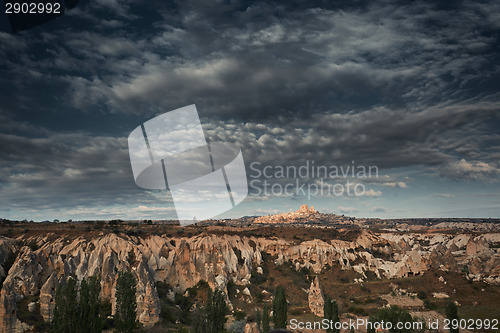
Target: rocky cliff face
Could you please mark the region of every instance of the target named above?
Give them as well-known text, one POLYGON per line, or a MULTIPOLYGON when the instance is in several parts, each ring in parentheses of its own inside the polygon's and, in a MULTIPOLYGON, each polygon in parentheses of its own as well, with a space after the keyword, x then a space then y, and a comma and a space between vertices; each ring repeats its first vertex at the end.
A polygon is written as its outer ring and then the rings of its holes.
POLYGON ((85 277, 96 275, 101 277, 102 297, 109 299, 115 304, 114 291, 118 270, 130 270, 136 278, 137 286, 138 319, 146 325, 156 322, 159 317, 159 304, 153 277, 143 257, 137 243, 130 239, 124 239, 112 234, 100 238, 88 241, 82 238, 75 239, 71 242, 63 238, 50 242, 40 239, 35 240, 40 247, 35 252, 28 246, 21 247, 16 260, 4 282, 0 295, 0 302, 4 311, 0 315, 0 322, 5 331, 23 331, 22 326, 16 315, 17 311, 17 302, 25 296, 32 295, 39 295, 40 313, 47 322, 51 321, 55 304, 54 302, 56 289, 60 282, 71 277, 80 280, 85 277), (138 259, 135 263, 127 260, 129 253, 135 253, 138 259))
MULTIPOLYGON (((16 240, 0 237, 0 264, 4 265, 9 253, 18 252, 17 257, 7 275, 0 293, 0 332, 23 332, 27 326, 17 319, 17 303, 24 297, 30 295, 37 296, 41 314, 46 321, 51 321, 54 308, 55 291, 60 282, 71 277, 78 279, 94 275, 101 276, 101 296, 110 300, 114 309, 115 301, 115 287, 118 271, 127 270, 133 273, 137 282, 138 319, 146 326, 154 325, 159 319, 160 303, 154 282, 163 281, 173 286, 173 291, 179 293, 203 280, 207 281, 212 288, 217 287, 227 294, 227 284, 230 279, 241 286, 249 284, 252 269, 261 267, 264 253, 271 256, 277 266, 290 261, 298 271, 305 266, 318 273, 327 265, 335 266, 345 270, 354 270, 365 276, 365 272, 372 271, 380 278, 392 278, 421 273, 432 267, 448 270, 460 270, 459 266, 467 265, 472 278, 500 282, 500 254, 498 248, 490 249, 488 244, 500 241, 500 234, 491 234, 486 238, 455 236, 443 234, 407 234, 403 235, 387 233, 377 234, 365 231, 354 241, 331 240, 327 242, 316 239, 294 245, 278 237, 268 238, 248 237, 221 234, 217 235, 206 233, 192 237, 165 237, 154 235, 143 237, 109 234, 103 234, 92 239, 50 236, 16 240), (37 242, 38 249, 17 245, 23 242, 37 242)), ((322 290, 313 283, 310 293, 316 294, 322 290)), ((317 316, 323 309, 317 301, 317 305, 317 316)))
POLYGON ((0 282, 4 280, 8 272, 4 269, 5 265, 8 260, 10 255, 14 252, 15 248, 15 244, 14 240, 7 238, 3 236, 0 236, 0 282))

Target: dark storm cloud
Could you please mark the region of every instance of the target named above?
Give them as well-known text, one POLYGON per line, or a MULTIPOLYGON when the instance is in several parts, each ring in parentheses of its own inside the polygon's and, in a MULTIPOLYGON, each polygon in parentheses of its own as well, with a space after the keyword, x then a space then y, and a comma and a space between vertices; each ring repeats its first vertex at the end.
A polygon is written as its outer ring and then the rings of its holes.
MULTIPOLYGON (((498 57, 496 51, 498 25, 493 24, 498 5, 491 4, 491 8, 467 2, 449 11, 438 10, 433 3, 420 2, 409 5, 381 4, 377 3, 347 7, 343 4, 337 5, 343 9, 300 3, 295 5, 258 2, 184 2, 156 9, 167 20, 153 20, 147 30, 140 20, 131 18, 129 27, 85 32, 72 29, 46 36, 47 41, 62 39, 62 43, 51 43, 50 56, 30 66, 51 69, 51 78, 70 85, 66 92, 74 107, 91 112, 98 105, 111 112, 148 114, 192 103, 201 104, 206 115, 226 119, 230 118, 248 121, 262 120, 271 121, 277 116, 299 115, 306 117, 313 113, 358 111, 377 105, 396 108, 423 108, 446 101, 462 100, 470 96, 471 90, 480 85, 484 94, 496 92, 498 87, 498 68, 493 66, 498 57), (62 69, 62 75, 54 75, 53 70, 62 69)), ((120 6, 119 2, 110 1, 105 7, 120 6)), ((120 20, 120 10, 115 17, 120 20)))
POLYGON ((181 28, 171 27, 161 38, 155 37, 152 42, 168 41, 177 51, 165 61, 160 58, 146 60, 139 72, 127 78, 111 82, 111 108, 120 108, 125 112, 131 104, 134 111, 145 106, 169 107, 175 101, 181 105, 193 101, 203 105, 209 114, 245 120, 265 119, 270 122, 277 114, 286 117, 291 114, 307 116, 312 113, 325 111, 342 113, 375 105, 415 108, 428 106, 439 102, 467 97, 467 91, 492 71, 487 66, 494 54, 496 38, 486 34, 491 27, 483 22, 487 16, 468 5, 448 16, 427 4, 397 7, 373 5, 363 10, 339 11, 317 8, 286 12, 273 4, 252 3, 243 11, 221 18, 221 10, 200 10, 194 6, 179 9, 184 19, 181 28))
MULTIPOLYGON (((15 35, 0 33, 0 68, 6 74, 1 76, 0 123, 0 198, 11 207, 22 207, 28 198, 41 207, 62 207, 69 205, 104 205, 135 201, 154 202, 156 194, 136 189, 130 170, 125 136, 138 124, 160 113, 190 104, 196 103, 209 140, 238 142, 242 147, 246 162, 259 161, 263 164, 300 165, 306 159, 325 165, 355 163, 378 166, 382 170, 404 167, 424 166, 433 173, 451 179, 479 180, 498 177, 500 161, 499 135, 500 87, 499 70, 500 4, 494 1, 478 3, 466 1, 451 5, 426 1, 408 3, 355 1, 292 1, 283 3, 256 1, 181 1, 150 4, 138 1, 105 0, 80 6, 52 25, 15 35), (61 114, 74 114, 77 119, 99 115, 111 115, 116 118, 96 117, 100 130, 72 133, 59 123, 61 114)), ((403 188, 408 186, 404 179, 370 180, 380 186, 403 188)))

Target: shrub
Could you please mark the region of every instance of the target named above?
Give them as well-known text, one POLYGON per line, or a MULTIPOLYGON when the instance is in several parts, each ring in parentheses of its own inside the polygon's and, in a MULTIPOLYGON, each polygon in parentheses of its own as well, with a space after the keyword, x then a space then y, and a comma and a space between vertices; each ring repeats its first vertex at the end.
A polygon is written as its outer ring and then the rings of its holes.
POLYGON ((39 247, 36 241, 31 241, 26 245, 33 251, 35 251, 39 249, 39 247))
POLYGON ((236 321, 241 321, 245 319, 246 317, 246 313, 243 311, 238 310, 234 312, 234 317, 236 321))
POLYGON ((229 332, 234 333, 244 333, 246 324, 245 320, 236 320, 228 327, 229 332))
MULTIPOLYGON (((390 333, 412 333, 417 331, 410 329, 397 329, 397 323, 400 322, 404 323, 409 322, 416 322, 408 312, 396 306, 390 306, 392 307, 380 309, 376 314, 370 316, 369 321, 373 323, 376 322, 392 322, 392 329, 389 330, 390 333)), ((374 327, 368 326, 367 333, 374 333, 375 331, 374 327)))
POLYGON ((36 305, 36 309, 34 313, 33 313, 28 310, 28 304, 32 302, 36 302, 38 298, 32 296, 25 297, 17 303, 17 311, 16 315, 19 320, 29 325, 34 326, 34 332, 40 332, 47 331, 48 327, 43 318, 40 314, 39 310, 40 310, 39 304, 36 305))
POLYGON ((348 309, 348 311, 356 315, 361 316, 366 316, 367 314, 365 309, 361 307, 356 307, 358 306, 351 305, 348 309))
POLYGON ((438 307, 436 305, 427 299, 423 299, 424 307, 429 310, 434 310, 438 307))

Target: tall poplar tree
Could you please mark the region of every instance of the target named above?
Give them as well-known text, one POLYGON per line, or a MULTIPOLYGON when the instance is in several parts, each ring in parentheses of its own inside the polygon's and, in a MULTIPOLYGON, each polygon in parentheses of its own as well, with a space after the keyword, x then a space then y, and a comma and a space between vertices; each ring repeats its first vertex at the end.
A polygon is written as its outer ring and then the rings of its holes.
POLYGON ((284 288, 279 285, 276 289, 275 297, 273 303, 273 316, 274 328, 286 328, 287 320, 287 304, 285 292, 284 288))
POLYGON ((124 333, 134 332, 139 326, 137 319, 136 284, 135 278, 131 272, 125 272, 119 272, 116 287, 116 302, 115 325, 115 332, 124 333))
POLYGON ((324 304, 324 318, 329 320, 329 328, 325 331, 328 333, 338 333, 339 330, 335 328, 334 324, 340 320, 339 316, 338 307, 337 303, 330 298, 328 296, 324 304))

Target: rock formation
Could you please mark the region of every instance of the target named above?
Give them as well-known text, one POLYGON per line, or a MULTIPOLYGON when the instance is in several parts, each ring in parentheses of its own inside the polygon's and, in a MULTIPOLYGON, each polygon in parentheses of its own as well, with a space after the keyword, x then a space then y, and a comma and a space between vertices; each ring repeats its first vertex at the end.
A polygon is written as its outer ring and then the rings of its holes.
MULTIPOLYGON (((276 265, 291 263, 297 271, 305 267, 315 272, 321 272, 327 265, 345 270, 354 270, 366 278, 366 272, 372 271, 380 278, 395 278, 422 273, 432 267, 448 270, 459 271, 465 267, 469 270, 469 278, 494 283, 500 283, 500 249, 496 246, 491 247, 487 244, 499 244, 500 234, 471 237, 455 236, 445 233, 420 234, 376 233, 364 231, 355 239, 351 241, 335 239, 326 240, 314 239, 295 244, 281 238, 250 237, 231 234, 214 234, 204 233, 190 237, 171 237, 155 235, 141 237, 101 233, 95 238, 60 236, 20 238, 16 240, 0 237, 0 262, 2 269, 6 259, 11 253, 17 252, 17 257, 4 280, 0 295, 0 332, 22 332, 27 326, 17 319, 17 302, 27 295, 38 296, 40 313, 46 321, 50 321, 53 315, 55 292, 59 284, 73 276, 79 281, 88 276, 97 275, 101 277, 101 297, 109 299, 114 309, 116 301, 114 295, 117 272, 123 270, 131 271, 136 278, 137 286, 138 320, 147 327, 154 325, 159 319, 160 305, 155 283, 159 281, 169 283, 175 293, 182 293, 202 280, 207 281, 212 288, 217 287, 227 296, 227 282, 232 279, 243 291, 251 278, 252 271, 262 274, 263 253, 272 257, 276 265), (38 250, 17 244, 37 243, 38 250)), ((311 312, 322 317, 323 299, 319 282, 314 280, 308 294, 311 312)))
POLYGON ((317 316, 322 318, 324 315, 324 296, 322 291, 320 285, 318 277, 316 277, 313 282, 312 282, 308 292, 308 301, 309 307, 312 313, 317 316))
POLYGON ((259 329, 257 323, 248 323, 245 325, 244 332, 245 333, 259 333, 259 329))
POLYGON ((466 250, 465 254, 468 256, 472 256, 478 254, 482 254, 488 249, 488 245, 486 241, 483 237, 477 237, 475 238, 470 238, 467 244, 466 250))

